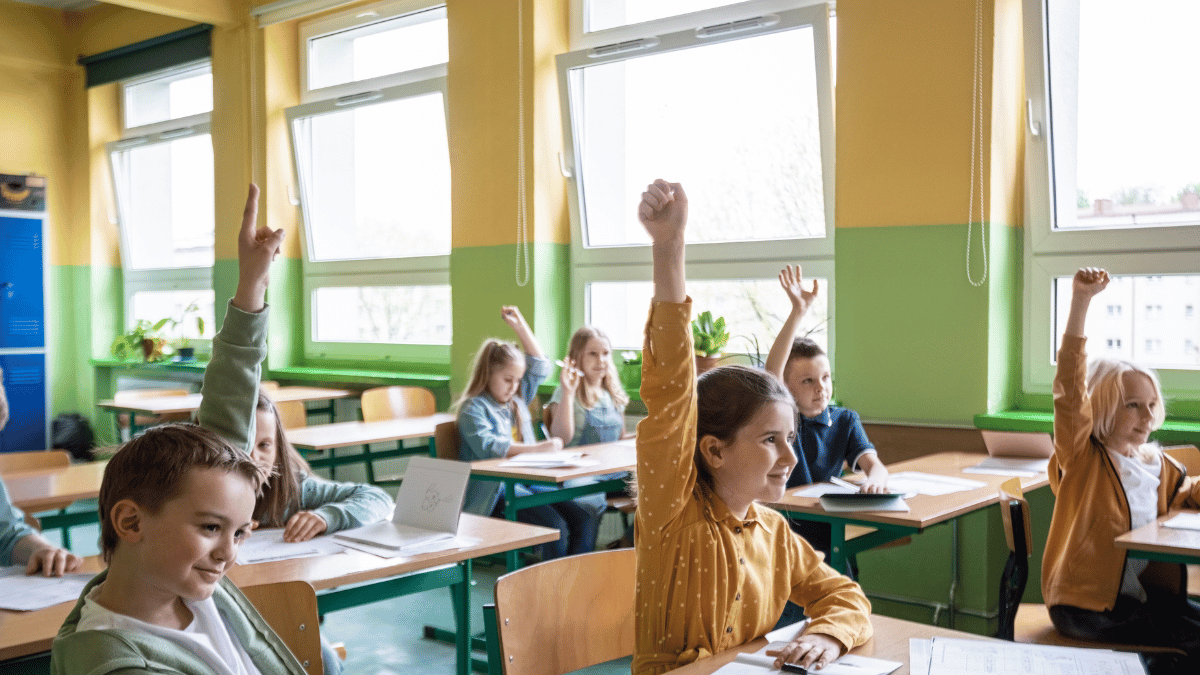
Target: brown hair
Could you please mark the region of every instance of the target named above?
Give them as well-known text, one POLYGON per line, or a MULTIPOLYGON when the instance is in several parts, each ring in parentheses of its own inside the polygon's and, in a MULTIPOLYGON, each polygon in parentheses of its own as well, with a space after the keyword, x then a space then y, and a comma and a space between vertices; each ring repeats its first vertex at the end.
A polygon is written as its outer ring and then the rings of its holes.
POLYGON ((818 343, 806 337, 798 337, 793 340, 788 359, 789 364, 792 359, 803 358, 814 358, 821 355, 827 354, 818 343))
POLYGON ((712 436, 723 442, 731 442, 741 428, 745 426, 764 405, 773 402, 782 402, 797 410, 793 397, 779 379, 762 370, 739 365, 730 365, 715 368, 700 375, 697 384, 697 428, 694 460, 697 471, 697 484, 711 492, 714 488, 714 476, 700 449, 700 440, 705 436, 712 436))
POLYGON ((278 410, 274 403, 264 391, 260 390, 256 409, 260 412, 270 411, 274 421, 275 451, 275 461, 270 473, 263 482, 261 494, 256 504, 254 516, 261 527, 283 527, 289 514, 300 510, 301 480, 312 473, 311 468, 286 438, 278 410))
POLYGON ((104 561, 109 562, 118 542, 118 536, 112 520, 112 510, 119 501, 129 499, 151 514, 158 513, 163 506, 181 492, 185 478, 192 469, 219 469, 245 478, 257 492, 259 483, 257 467, 245 453, 235 448, 214 432, 197 425, 188 423, 175 423, 153 427, 123 445, 106 465, 99 494, 99 511, 101 523, 101 544, 104 561))
MULTIPOLYGON (((497 370, 517 361, 525 362, 524 353, 513 343, 494 338, 488 338, 482 344, 474 360, 471 381, 453 407, 456 412, 468 400, 480 395, 486 391, 492 375, 497 370)), ((516 396, 507 403, 515 426, 519 417, 517 398, 516 396)), ((524 439, 529 443, 534 439, 524 439)), ((518 390, 518 396, 524 393, 518 390)))
MULTIPOLYGON (((582 359, 584 350, 589 340, 594 338, 606 341, 611 351, 611 341, 605 332, 593 326, 583 326, 574 333, 569 343, 568 358, 578 366, 582 359)), ((607 391, 616 406, 623 407, 629 403, 629 397, 620 383, 614 362, 610 359, 607 371, 600 383, 600 389, 607 391)), ((596 403, 594 398, 585 381, 581 381, 580 385, 576 390, 575 395, 585 407, 589 408, 596 403)))

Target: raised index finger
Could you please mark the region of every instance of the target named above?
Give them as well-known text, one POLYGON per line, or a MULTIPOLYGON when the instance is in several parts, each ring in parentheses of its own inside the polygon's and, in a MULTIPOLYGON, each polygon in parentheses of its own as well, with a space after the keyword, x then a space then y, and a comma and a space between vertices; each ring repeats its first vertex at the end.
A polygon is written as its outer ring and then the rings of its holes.
POLYGON ((242 221, 241 232, 242 236, 253 239, 256 230, 257 210, 257 202, 259 194, 259 189, 256 184, 250 183, 242 221))

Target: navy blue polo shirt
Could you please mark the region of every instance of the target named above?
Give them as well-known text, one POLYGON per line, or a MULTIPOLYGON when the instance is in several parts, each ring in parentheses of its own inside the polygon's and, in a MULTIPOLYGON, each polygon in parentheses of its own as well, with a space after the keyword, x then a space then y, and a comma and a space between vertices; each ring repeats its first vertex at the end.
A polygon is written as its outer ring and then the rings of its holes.
POLYGON ((829 406, 819 416, 812 418, 798 415, 796 436, 793 446, 799 460, 787 484, 791 487, 827 481, 832 476, 840 476, 844 463, 853 468, 863 452, 874 452, 874 447, 868 439, 856 412, 842 407, 829 406))

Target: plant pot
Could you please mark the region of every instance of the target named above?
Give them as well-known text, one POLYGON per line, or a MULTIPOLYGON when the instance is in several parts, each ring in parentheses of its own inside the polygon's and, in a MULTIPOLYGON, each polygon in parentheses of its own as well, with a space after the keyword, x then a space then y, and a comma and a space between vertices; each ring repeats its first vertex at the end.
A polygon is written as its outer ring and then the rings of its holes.
POLYGON ((722 357, 719 355, 706 356, 697 354, 695 357, 697 375, 702 374, 716 367, 719 361, 722 357))
POLYGON ((194 361, 195 359, 194 353, 195 349, 194 347, 180 347, 177 351, 177 356, 179 361, 194 361))

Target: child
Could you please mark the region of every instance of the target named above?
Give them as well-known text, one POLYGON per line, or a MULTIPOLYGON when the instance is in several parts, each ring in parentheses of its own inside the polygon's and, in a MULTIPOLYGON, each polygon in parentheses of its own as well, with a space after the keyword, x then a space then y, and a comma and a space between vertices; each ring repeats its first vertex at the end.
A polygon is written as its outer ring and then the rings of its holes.
POLYGON ((643 193, 638 213, 652 240, 654 297, 646 327, 641 395, 649 413, 637 431, 637 584, 633 673, 661 673, 761 637, 774 626, 788 598, 806 607, 812 619, 802 633, 774 655, 776 668, 786 662, 819 668, 871 637, 870 604, 857 584, 828 567, 808 544, 791 532, 781 514, 753 503, 780 499, 797 460, 791 449, 796 409, 791 396, 778 380, 761 371, 739 366, 718 367, 696 380, 690 324, 691 305, 685 287, 683 243, 688 201, 680 185, 658 180, 643 193))
MULTIPOLYGON (((502 308, 501 316, 517 335, 523 346, 524 354, 510 343, 494 339, 485 340, 476 357, 472 379, 457 404, 460 437, 460 458, 465 461, 515 456, 526 452, 548 452, 561 450, 564 444, 558 436, 539 442, 535 438, 527 407, 536 395, 538 386, 548 377, 549 364, 539 344, 517 307, 507 306, 502 308)), ((560 531, 560 540, 543 545, 543 560, 594 550, 600 514, 604 507, 604 495, 590 495, 578 499, 519 510, 516 516, 523 522, 554 528, 560 531)), ((500 484, 496 482, 473 480, 469 483, 464 509, 482 515, 490 515, 501 508, 500 484)), ((518 496, 526 496, 539 489, 518 485, 518 496)))
POLYGON ((570 340, 566 364, 561 373, 560 382, 546 407, 546 411, 550 417, 549 434, 560 438, 566 447, 616 441, 630 436, 624 428, 624 410, 629 399, 621 385, 612 358, 611 344, 606 334, 594 327, 584 326, 576 331, 570 340), (565 408, 564 402, 569 402, 569 410, 565 408))
POLYGON ((192 424, 171 424, 149 429, 123 446, 106 466, 99 497, 102 554, 109 567, 90 581, 52 644, 51 670, 54 675, 163 672, 211 675, 271 673, 305 674, 301 664, 231 581, 225 578, 250 527, 259 481, 256 464, 214 433, 192 424))
POLYGON ((1187 600, 1183 572, 1179 566, 1130 558, 1113 544, 1114 537, 1149 523, 1172 508, 1200 506, 1200 479, 1188 477, 1182 467, 1147 440, 1150 433, 1161 426, 1165 417, 1160 386, 1154 371, 1123 361, 1102 357, 1086 367, 1084 324, 1091 298, 1106 288, 1110 276, 1102 269, 1082 268, 1074 276, 1072 301, 1058 356, 1054 390, 1054 452, 1048 472, 1056 500, 1043 561, 1042 588, 1051 619, 1060 633, 1078 639, 1180 647, 1188 653, 1188 664, 1180 664, 1179 672, 1195 673, 1200 667, 1200 606, 1187 600))
MULTIPOLYGON (((832 380, 830 364, 825 352, 811 339, 796 337, 800 321, 816 298, 818 286, 814 279, 811 292, 803 288, 802 269, 798 266, 786 266, 779 275, 779 280, 793 307, 768 355, 766 370, 784 382, 799 408, 793 449, 800 460, 787 483, 788 488, 827 481, 834 476, 840 476, 844 465, 861 468, 868 476, 860 491, 871 493, 886 492, 888 472, 865 434, 857 413, 848 409, 829 405, 832 392, 832 380)), ((813 547, 829 556, 831 544, 830 524, 796 519, 792 524, 793 530, 805 537, 813 547)))
POLYGON ((26 575, 32 575, 40 571, 46 576, 61 576, 65 573, 78 569, 82 562, 81 558, 48 542, 37 532, 24 522, 24 514, 13 505, 2 481, 0 481, 0 566, 17 565, 26 564, 26 575))

